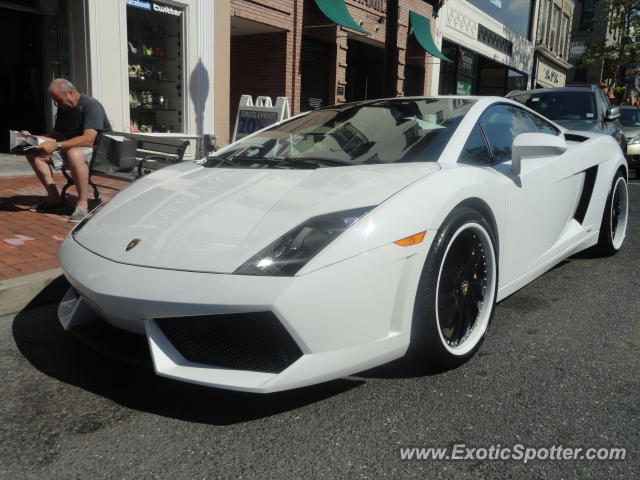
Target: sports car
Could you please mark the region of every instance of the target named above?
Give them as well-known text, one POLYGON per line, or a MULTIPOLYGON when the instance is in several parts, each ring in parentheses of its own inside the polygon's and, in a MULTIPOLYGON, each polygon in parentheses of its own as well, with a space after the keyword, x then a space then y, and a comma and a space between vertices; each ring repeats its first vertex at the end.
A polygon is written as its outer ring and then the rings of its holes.
POLYGON ((382 99, 343 104, 304 113, 250 135, 204 159, 169 166, 131 184, 75 227, 62 244, 58 257, 71 286, 58 309, 63 328, 79 331, 97 327, 126 331, 147 342, 157 375, 220 388, 266 393, 305 386, 353 374, 401 357, 440 369, 454 368, 475 355, 487 334, 495 305, 573 253, 592 247, 609 256, 622 248, 628 220, 627 163, 618 143, 609 135, 568 131, 521 104, 502 97, 444 97, 382 99))

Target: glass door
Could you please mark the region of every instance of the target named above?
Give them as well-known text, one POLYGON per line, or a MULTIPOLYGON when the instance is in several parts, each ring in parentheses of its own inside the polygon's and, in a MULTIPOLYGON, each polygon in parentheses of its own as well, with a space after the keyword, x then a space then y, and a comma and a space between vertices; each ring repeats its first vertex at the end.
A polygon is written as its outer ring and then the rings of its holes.
MULTIPOLYGON (((69 75, 68 49, 65 57, 65 45, 69 44, 66 35, 68 28, 64 26, 66 0, 42 2, 31 0, 11 2, 5 0, 0 8, 0 87, 0 130, 5 132, 9 129, 26 130, 40 134, 50 131, 53 125, 55 110, 46 90, 52 78, 69 75)), ((8 136, 3 135, 0 151, 8 151, 8 136)))

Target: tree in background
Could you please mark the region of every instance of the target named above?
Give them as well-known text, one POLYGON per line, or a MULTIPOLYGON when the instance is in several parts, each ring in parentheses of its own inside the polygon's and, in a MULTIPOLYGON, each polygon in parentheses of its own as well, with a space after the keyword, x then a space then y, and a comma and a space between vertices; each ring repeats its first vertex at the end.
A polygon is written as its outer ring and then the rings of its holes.
POLYGON ((594 21, 606 22, 608 38, 586 42, 584 51, 578 61, 578 67, 586 67, 603 61, 603 80, 607 86, 618 92, 616 96, 625 96, 625 72, 627 68, 639 66, 640 62, 640 0, 601 0, 603 16, 599 20, 596 16, 594 21))

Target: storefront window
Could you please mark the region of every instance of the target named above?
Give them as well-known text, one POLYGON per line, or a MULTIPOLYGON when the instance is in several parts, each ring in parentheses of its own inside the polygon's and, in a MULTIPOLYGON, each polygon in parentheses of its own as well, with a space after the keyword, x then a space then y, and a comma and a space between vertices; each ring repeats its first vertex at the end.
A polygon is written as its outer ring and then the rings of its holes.
POLYGON ((515 90, 527 90, 527 84, 528 76, 519 72, 513 70, 509 70, 507 80, 507 91, 509 92, 515 90))
POLYGON ((183 62, 183 25, 184 9, 162 3, 142 0, 127 0, 128 68, 129 86, 130 132, 155 133, 164 133, 183 132, 183 111, 184 107, 182 66, 183 62))
POLYGON ((457 75, 458 53, 458 46, 443 39, 441 51, 446 57, 452 60, 452 62, 441 62, 440 67, 439 92, 440 95, 449 95, 456 94, 457 88, 457 75))

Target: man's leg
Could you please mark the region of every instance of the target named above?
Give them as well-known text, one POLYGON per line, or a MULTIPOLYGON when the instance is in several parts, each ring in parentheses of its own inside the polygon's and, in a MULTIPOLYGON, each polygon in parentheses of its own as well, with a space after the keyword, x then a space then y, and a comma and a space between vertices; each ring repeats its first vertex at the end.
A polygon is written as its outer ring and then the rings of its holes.
POLYGON ((78 199, 76 207, 86 211, 88 210, 89 173, 89 171, 85 154, 81 148, 71 148, 66 153, 67 160, 72 177, 78 193, 78 199))
POLYGON ((52 174, 50 168, 51 159, 50 155, 45 155, 32 151, 27 151, 25 155, 30 165, 45 188, 47 193, 47 205, 54 205, 59 204, 61 200, 52 174))

